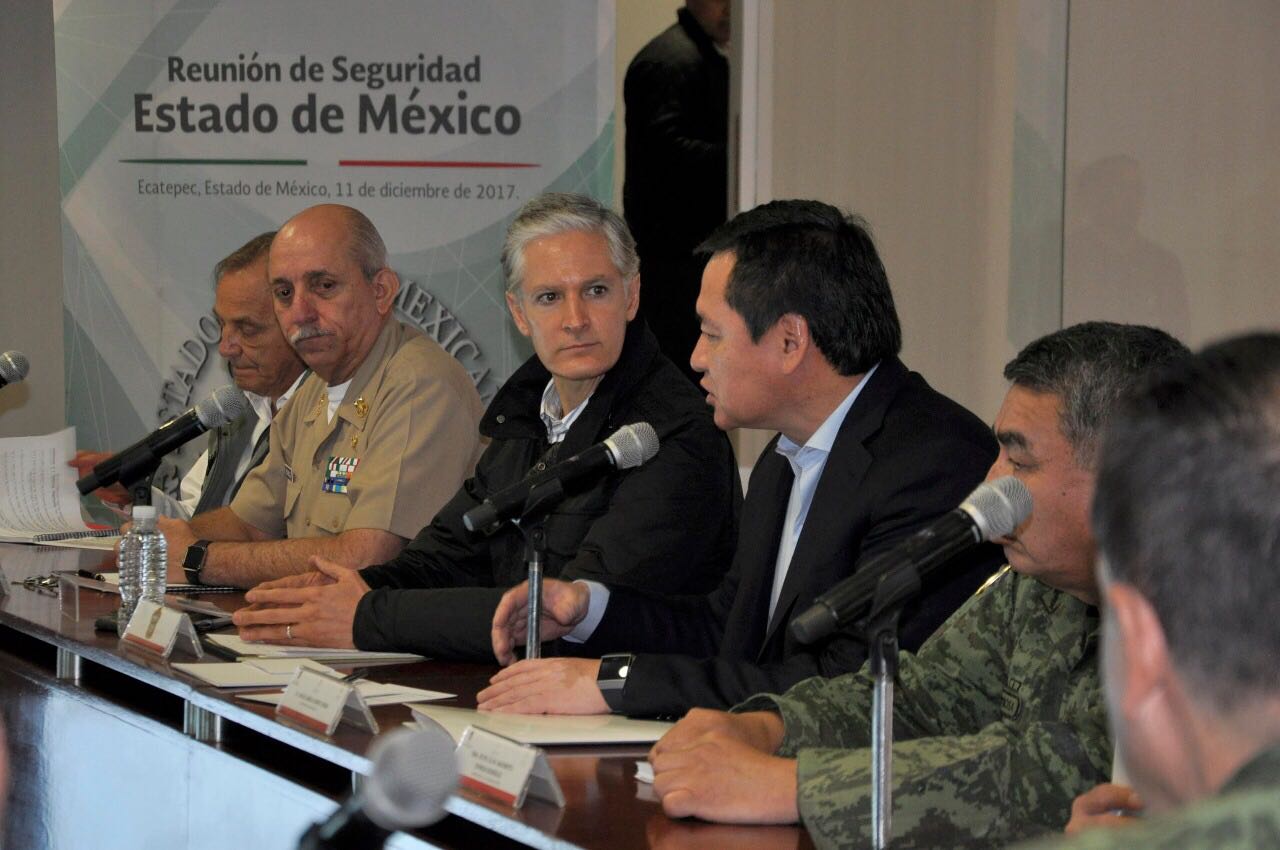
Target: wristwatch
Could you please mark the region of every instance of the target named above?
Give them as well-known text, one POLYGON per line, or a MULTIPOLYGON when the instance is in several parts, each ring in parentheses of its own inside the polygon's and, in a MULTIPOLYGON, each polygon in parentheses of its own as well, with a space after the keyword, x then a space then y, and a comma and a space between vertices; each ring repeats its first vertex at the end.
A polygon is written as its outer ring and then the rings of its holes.
POLYGON ((597 684, 605 701, 612 713, 622 712, 623 695, 629 673, 635 656, 629 653, 607 654, 602 657, 597 677, 597 684))
POLYGON ((198 540, 188 547, 182 564, 186 579, 189 584, 201 584, 201 575, 207 556, 210 540, 198 540))

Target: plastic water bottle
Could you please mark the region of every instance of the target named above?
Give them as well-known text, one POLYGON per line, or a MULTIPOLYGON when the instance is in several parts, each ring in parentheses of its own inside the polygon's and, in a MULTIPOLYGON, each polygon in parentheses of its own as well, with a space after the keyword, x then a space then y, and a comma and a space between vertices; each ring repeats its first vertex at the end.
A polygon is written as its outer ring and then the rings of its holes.
POLYGON ((118 617, 118 633, 122 635, 139 601, 143 599, 163 605, 166 586, 168 564, 166 539, 157 529, 155 507, 135 504, 132 513, 132 525, 120 544, 118 562, 121 605, 118 617))

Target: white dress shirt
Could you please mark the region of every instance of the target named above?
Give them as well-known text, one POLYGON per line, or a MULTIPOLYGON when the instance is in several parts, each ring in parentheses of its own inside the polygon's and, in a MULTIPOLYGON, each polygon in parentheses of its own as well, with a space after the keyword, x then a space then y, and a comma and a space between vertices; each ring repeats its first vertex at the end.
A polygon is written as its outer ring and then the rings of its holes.
POLYGON ((547 430, 549 444, 554 445, 562 442, 568 431, 587 405, 595 390, 573 409, 566 414, 562 413, 562 404, 554 383, 554 378, 548 382, 543 394, 540 409, 540 416, 547 430))

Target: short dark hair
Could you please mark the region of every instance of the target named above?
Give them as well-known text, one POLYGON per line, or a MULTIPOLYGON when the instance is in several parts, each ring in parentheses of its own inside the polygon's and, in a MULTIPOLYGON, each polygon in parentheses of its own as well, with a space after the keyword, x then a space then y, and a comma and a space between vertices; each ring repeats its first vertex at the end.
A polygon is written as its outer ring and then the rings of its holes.
POLYGON ((1035 392, 1054 394, 1062 400, 1061 431, 1072 447, 1077 465, 1085 469, 1094 467, 1099 439, 1121 395, 1156 366, 1191 354, 1184 345, 1166 332, 1153 327, 1105 322, 1084 322, 1051 333, 1029 344, 1005 366, 1004 377, 1016 385, 1035 392))
POLYGON ((1175 664, 1201 699, 1225 710, 1253 698, 1280 693, 1275 667, 1280 653, 1280 333, 1241 336, 1211 346, 1152 375, 1121 405, 1103 442, 1092 523, 1111 577, 1134 587, 1155 607, 1175 664))
POLYGON ((256 236, 217 263, 214 268, 213 275, 215 284, 221 280, 223 276, 241 271, 258 261, 267 257, 271 243, 277 231, 269 231, 256 236))
POLYGON ((755 342, 785 314, 793 313, 805 318, 816 347, 841 375, 863 374, 880 361, 897 354, 901 348, 901 329, 886 273, 864 221, 823 202, 804 200, 774 201, 739 214, 719 228, 697 248, 704 254, 733 253, 735 262, 726 288, 726 302, 743 318, 755 342))

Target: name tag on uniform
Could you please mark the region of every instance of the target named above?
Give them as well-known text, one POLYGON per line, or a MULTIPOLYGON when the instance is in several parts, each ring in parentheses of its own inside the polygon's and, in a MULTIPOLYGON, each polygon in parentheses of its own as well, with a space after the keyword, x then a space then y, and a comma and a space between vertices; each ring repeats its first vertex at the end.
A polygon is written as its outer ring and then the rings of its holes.
POLYGON ((341 457, 335 456, 329 458, 327 466, 325 479, 322 486, 323 492, 346 493, 351 479, 359 463, 359 457, 341 457))

